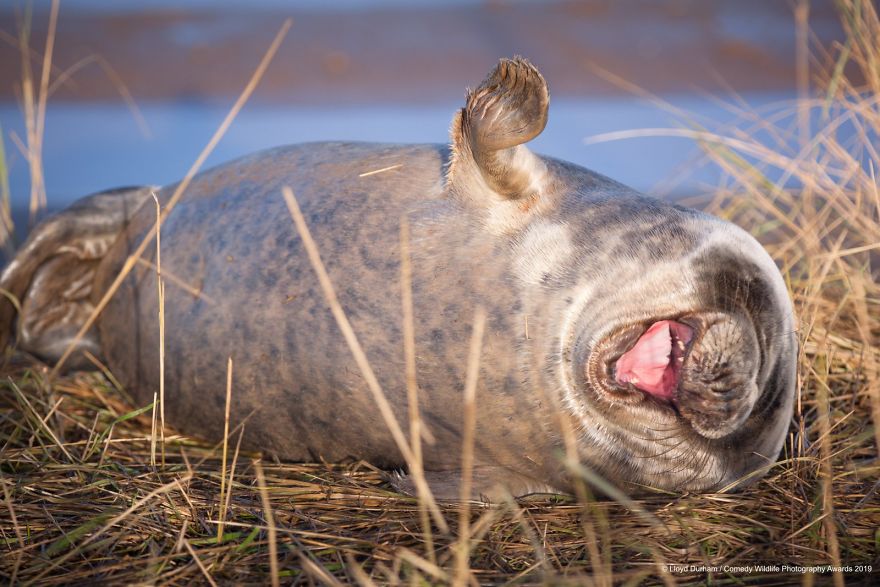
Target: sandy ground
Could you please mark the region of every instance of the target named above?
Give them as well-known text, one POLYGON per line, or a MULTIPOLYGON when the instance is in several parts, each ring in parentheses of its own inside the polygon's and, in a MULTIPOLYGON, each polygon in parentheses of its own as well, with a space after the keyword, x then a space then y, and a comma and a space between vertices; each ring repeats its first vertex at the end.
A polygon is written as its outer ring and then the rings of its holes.
MULTIPOLYGON (((783 91, 795 87, 794 64, 795 28, 790 3, 778 0, 703 1, 699 0, 591 0, 582 2, 526 3, 488 2, 476 5, 346 12, 224 9, 219 11, 177 11, 172 9, 117 13, 91 13, 61 6, 55 55, 58 72, 90 58, 101 58, 115 71, 136 99, 203 101, 235 95, 250 74, 284 18, 291 16, 295 24, 260 88, 257 99, 288 104, 428 103, 459 98, 463 79, 476 83, 499 57, 520 54, 531 58, 553 82, 551 88, 555 95, 594 95, 619 91, 589 70, 592 62, 654 92, 725 91, 783 91)), ((13 100, 20 89, 21 61, 14 39, 19 18, 6 2, 0 10, 0 100, 13 100)), ((82 69, 52 97, 63 100, 115 100, 119 97, 112 79, 93 62, 82 69)), ((812 1, 811 15, 813 37, 826 43, 842 35, 830 0, 812 1)), ((33 19, 32 46, 41 52, 46 36, 46 14, 37 13, 33 19)))

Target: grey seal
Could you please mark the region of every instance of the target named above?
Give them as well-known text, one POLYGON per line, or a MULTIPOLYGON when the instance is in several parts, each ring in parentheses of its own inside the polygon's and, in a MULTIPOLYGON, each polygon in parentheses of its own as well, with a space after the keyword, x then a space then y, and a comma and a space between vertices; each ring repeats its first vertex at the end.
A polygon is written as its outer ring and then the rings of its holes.
MULTIPOLYGON (((532 153, 526 146, 547 124, 549 95, 545 79, 526 59, 502 60, 453 117, 450 146, 326 142, 279 147, 224 164, 197 175, 162 227, 162 268, 166 275, 166 414, 181 432, 217 440, 223 430, 227 357, 233 357, 232 426, 248 416, 243 445, 295 461, 361 459, 395 470, 405 464, 334 321, 281 194, 286 185, 293 189, 348 316, 401 424, 407 420, 400 286, 399 223, 404 216, 410 224, 420 413, 433 441, 423 447, 426 475, 437 497, 458 497, 462 440, 462 398, 472 317, 479 306, 488 313, 477 396, 474 495, 486 494, 499 484, 517 495, 538 491, 570 491, 572 482, 561 459, 564 424, 574 431, 578 459, 606 478, 629 487, 647 486, 676 491, 708 491, 752 480, 778 456, 789 424, 795 390, 797 344, 792 306, 780 272, 762 246, 743 229, 706 214, 651 198, 577 165, 532 153)), ((155 209, 147 187, 90 196, 39 226, 0 277, 0 285, 25 302, 15 328, 19 347, 50 361, 58 355, 155 222, 155 209)), ((157 290, 151 247, 111 299, 80 347, 100 356, 140 403, 148 403, 159 386, 157 290)), ((0 313, 5 338, 13 333, 16 312, 4 300, 0 313)), ((167 202, 176 185, 154 190, 161 202, 167 202)))

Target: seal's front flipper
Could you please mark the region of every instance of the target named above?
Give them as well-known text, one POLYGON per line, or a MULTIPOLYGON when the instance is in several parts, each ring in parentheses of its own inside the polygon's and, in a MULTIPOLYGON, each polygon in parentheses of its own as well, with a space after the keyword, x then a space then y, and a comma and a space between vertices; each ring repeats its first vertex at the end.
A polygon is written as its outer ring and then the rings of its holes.
POLYGON ((475 194, 476 183, 481 183, 498 198, 505 200, 517 200, 533 196, 540 190, 544 172, 543 162, 522 145, 540 134, 547 124, 549 93, 545 80, 534 66, 525 59, 518 57, 513 59, 503 59, 476 90, 468 92, 466 105, 454 118, 451 132, 453 156, 448 179, 459 193, 475 194))
MULTIPOLYGON (((500 466, 475 466, 472 473, 472 482, 470 496, 471 500, 486 500, 495 502, 503 500, 505 493, 515 497, 519 497, 535 493, 560 493, 554 488, 500 466)), ((460 492, 462 473, 458 470, 424 472, 427 483, 435 499, 446 500, 461 500, 460 492)), ((395 472, 389 481, 398 492, 417 497, 418 491, 411 475, 395 472)))
MULTIPOLYGON (((48 361, 55 361, 61 356, 94 309, 92 290, 95 272, 101 260, 129 220, 155 188, 141 187, 118 189, 100 193, 79 200, 68 208, 38 224, 0 276, 0 287, 5 295, 0 298, 0 349, 5 348, 10 337, 14 334, 19 348, 48 361), (20 302, 21 315, 16 316, 16 309, 8 295, 20 302)), ((76 346, 77 352, 86 350, 100 357, 97 333, 92 329, 76 346)), ((88 365, 81 353, 75 352, 70 367, 88 365)))

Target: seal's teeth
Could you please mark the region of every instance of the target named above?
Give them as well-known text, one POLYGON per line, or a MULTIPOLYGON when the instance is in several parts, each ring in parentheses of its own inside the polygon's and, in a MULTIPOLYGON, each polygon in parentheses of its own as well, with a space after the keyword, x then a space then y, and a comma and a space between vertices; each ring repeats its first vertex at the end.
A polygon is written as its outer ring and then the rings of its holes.
POLYGON ((678 348, 683 351, 685 350, 685 343, 681 340, 680 339, 676 341, 677 343, 678 348))

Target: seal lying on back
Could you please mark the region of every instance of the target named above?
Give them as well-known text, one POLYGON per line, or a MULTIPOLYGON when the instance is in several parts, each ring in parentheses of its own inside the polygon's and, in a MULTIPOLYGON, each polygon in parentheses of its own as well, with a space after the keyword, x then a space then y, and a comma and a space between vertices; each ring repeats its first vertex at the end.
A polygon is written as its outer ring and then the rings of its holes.
MULTIPOLYGON (((462 445, 462 396, 473 313, 478 305, 488 311, 477 398, 474 494, 485 494, 498 483, 516 494, 572 488, 561 459, 564 425, 573 429, 580 461, 613 481, 680 491, 717 489, 745 479, 777 457, 789 424, 795 385, 796 343, 791 304, 779 272, 764 249, 742 229, 703 213, 649 198, 598 174, 566 162, 536 155, 523 146, 546 125, 549 96, 545 80, 527 60, 502 60, 453 118, 450 146, 347 143, 316 143, 277 148, 230 162, 197 175, 161 229, 162 270, 167 282, 165 310, 166 415, 181 432, 217 440, 223 431, 227 356, 233 358, 232 426, 246 418, 244 445, 292 460, 365 459, 388 469, 405 465, 334 320, 281 195, 285 185, 294 190, 342 304, 403 427, 407 419, 400 286, 399 223, 406 216, 411 227, 416 343, 421 416, 434 441, 423 446, 428 481, 438 497, 457 497, 462 445)), ((39 226, 3 274, 1 285, 24 301, 17 331, 20 348, 55 361, 156 220, 149 187, 89 197, 39 226)), ((100 355, 141 405, 150 402, 159 385, 156 261, 146 255, 121 285, 80 347, 100 355)), ((14 313, 6 303, 2 317, 9 333, 14 313)), ((166 203, 176 186, 155 190, 166 203)))

